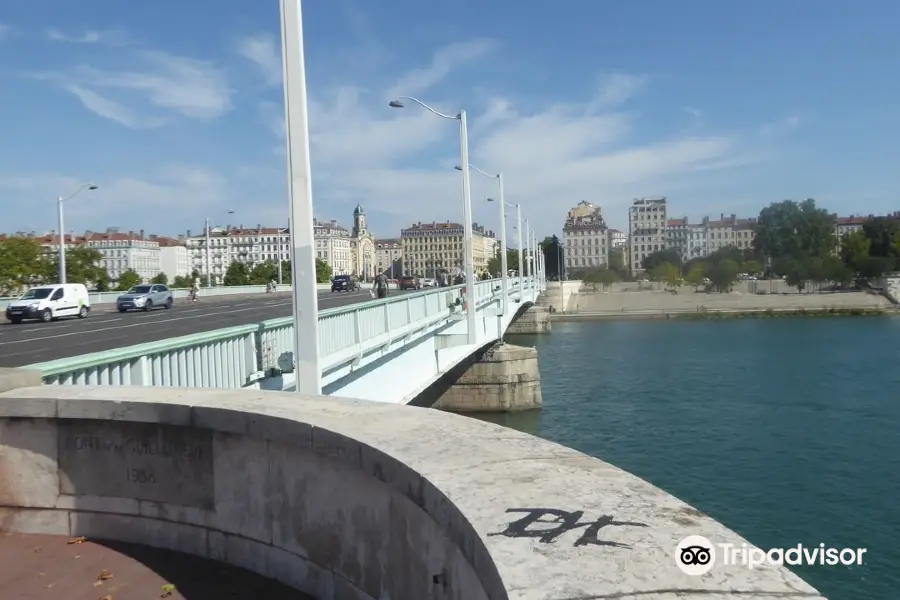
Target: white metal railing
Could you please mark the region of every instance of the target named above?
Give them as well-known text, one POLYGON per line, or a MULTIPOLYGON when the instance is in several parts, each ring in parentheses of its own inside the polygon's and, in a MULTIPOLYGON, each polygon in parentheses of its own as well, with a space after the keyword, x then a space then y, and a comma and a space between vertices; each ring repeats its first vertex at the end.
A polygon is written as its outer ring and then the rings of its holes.
MULTIPOLYGON (((46 384, 130 385, 237 388, 245 386, 278 368, 280 356, 293 350, 293 317, 285 317, 261 322, 31 365, 24 367, 41 371, 46 384)), ((336 368, 402 338, 431 330, 454 320, 464 309, 464 285, 440 288, 320 311, 319 339, 320 361, 323 372, 336 368)), ((476 306, 480 308, 497 300, 502 293, 499 280, 489 280, 476 283, 476 306)), ((522 291, 524 301, 535 301, 537 284, 528 278, 522 291)), ((518 280, 510 280, 510 296, 519 297, 518 280)))

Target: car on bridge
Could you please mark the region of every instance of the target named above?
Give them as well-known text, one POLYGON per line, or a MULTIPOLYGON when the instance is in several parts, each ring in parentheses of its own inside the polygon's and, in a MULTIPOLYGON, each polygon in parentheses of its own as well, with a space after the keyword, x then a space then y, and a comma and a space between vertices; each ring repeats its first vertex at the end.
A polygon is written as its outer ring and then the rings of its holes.
POLYGON ((169 310, 174 305, 174 296, 171 290, 167 286, 160 284, 144 284, 133 287, 124 294, 119 296, 116 301, 116 307, 119 312, 126 312, 130 310, 139 310, 148 311, 161 307, 169 310))
POLYGON ((86 319, 90 310, 90 297, 84 284, 59 284, 52 285, 38 286, 30 289, 18 299, 11 302, 6 309, 6 318, 15 325, 25 320, 38 320, 46 323, 62 317, 73 316, 86 319))
POLYGON ((360 284, 348 275, 338 275, 332 279, 331 292, 340 292, 345 291, 350 292, 359 291, 361 288, 360 284))
POLYGON ((418 290, 422 289, 422 284, 419 278, 412 276, 405 276, 400 279, 399 286, 399 290, 418 290))

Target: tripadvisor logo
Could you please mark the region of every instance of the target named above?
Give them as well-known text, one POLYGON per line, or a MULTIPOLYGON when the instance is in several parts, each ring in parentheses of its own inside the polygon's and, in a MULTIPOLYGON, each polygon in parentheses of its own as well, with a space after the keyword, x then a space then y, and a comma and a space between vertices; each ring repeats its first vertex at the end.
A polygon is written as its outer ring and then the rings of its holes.
POLYGON ((863 565, 863 556, 867 550, 863 548, 837 548, 827 547, 823 544, 811 547, 800 544, 789 548, 774 548, 767 551, 744 544, 739 546, 731 543, 714 544, 709 539, 702 536, 689 536, 680 541, 674 552, 676 564, 681 571, 689 575, 702 575, 710 571, 716 564, 745 566, 750 569, 766 564, 795 566, 804 565, 834 566, 839 565, 863 565))

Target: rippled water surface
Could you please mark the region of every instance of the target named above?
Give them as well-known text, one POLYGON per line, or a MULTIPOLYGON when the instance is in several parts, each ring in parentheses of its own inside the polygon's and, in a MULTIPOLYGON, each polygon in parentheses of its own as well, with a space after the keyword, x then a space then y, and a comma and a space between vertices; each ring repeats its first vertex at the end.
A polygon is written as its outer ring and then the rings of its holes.
POLYGON ((492 418, 606 460, 645 479, 688 502, 763 548, 803 545, 868 548, 863 567, 807 567, 794 569, 831 600, 898 600, 900 592, 900 319, 871 317, 697 321, 554 323, 550 336, 510 336, 508 342, 539 348, 544 407, 540 412, 492 418))

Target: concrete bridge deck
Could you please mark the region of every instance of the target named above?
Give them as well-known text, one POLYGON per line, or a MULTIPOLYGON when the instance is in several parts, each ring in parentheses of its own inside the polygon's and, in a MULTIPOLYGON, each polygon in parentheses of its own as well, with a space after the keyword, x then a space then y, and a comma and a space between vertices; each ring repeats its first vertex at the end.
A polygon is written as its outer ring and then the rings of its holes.
POLYGON ((706 575, 690 576, 676 566, 677 547, 688 536, 701 535, 716 543, 751 544, 727 528, 652 485, 595 458, 514 430, 440 411, 347 399, 247 390, 206 390, 72 385, 11 389, 0 396, 0 519, 5 531, 112 539, 183 551, 236 565, 280 581, 321 600, 585 600, 607 598, 722 600, 759 600, 775 598, 822 598, 816 591, 784 567, 764 564, 754 568, 714 561, 706 575))

